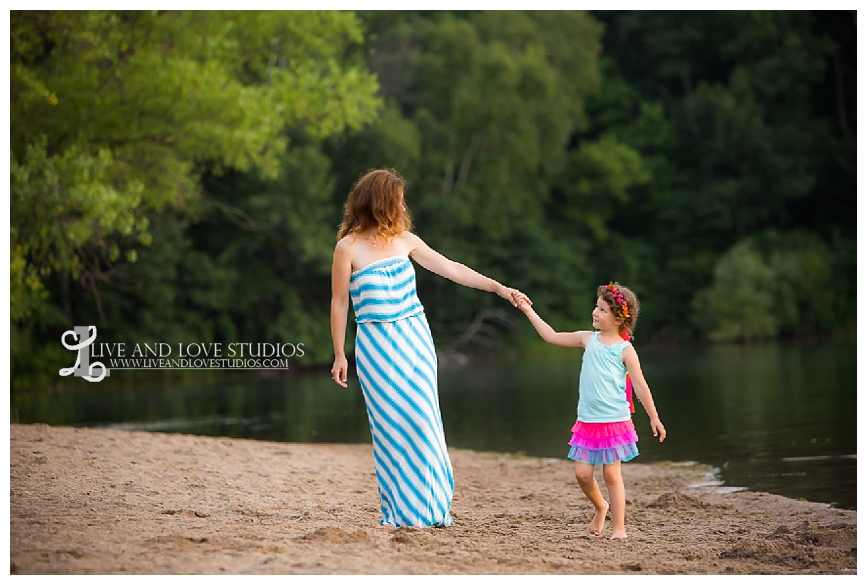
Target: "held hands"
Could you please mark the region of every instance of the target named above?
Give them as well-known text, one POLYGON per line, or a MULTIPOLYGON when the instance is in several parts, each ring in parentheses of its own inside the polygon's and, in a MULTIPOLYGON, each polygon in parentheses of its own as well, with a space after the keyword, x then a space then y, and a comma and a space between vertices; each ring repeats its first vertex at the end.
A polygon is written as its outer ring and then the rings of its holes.
POLYGON ((501 288, 498 292, 499 296, 508 300, 512 303, 513 306, 520 308, 520 303, 526 303, 532 306, 532 302, 527 295, 516 289, 501 286, 501 288))
POLYGON ((666 436, 666 431, 664 427, 659 418, 652 418, 650 421, 651 428, 654 436, 659 436, 659 442, 663 442, 666 436))
POLYGON ((348 362, 345 356, 343 357, 336 357, 331 370, 332 379, 339 385, 345 388, 348 388, 347 382, 348 362))
POLYGON ((532 301, 525 295, 524 296, 522 292, 520 296, 516 298, 517 303, 516 305, 521 311, 525 313, 529 310, 532 305, 532 301))
POLYGON ((525 294, 519 291, 515 290, 513 293, 512 298, 513 305, 520 309, 525 315, 532 305, 533 304, 529 297, 525 294))

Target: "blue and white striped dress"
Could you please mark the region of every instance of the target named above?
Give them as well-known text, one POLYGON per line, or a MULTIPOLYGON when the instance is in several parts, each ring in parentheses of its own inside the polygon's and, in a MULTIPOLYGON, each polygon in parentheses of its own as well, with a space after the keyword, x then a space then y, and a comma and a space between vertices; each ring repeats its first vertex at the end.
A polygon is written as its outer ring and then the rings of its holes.
POLYGON ((415 272, 411 261, 404 257, 393 257, 374 262, 351 274, 350 294, 356 316, 357 327, 355 349, 356 366, 369 417, 382 515, 381 523, 396 526, 448 526, 454 523, 449 513, 454 487, 453 473, 445 441, 437 389, 437 359, 432 337, 422 306, 416 294, 415 272))

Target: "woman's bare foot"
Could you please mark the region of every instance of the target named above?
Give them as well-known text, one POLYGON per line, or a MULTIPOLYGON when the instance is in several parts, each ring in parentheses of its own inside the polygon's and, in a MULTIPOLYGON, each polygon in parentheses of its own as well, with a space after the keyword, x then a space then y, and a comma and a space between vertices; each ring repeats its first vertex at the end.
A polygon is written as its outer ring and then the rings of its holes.
POLYGON ((593 519, 589 526, 589 532, 596 536, 600 535, 604 526, 605 518, 609 508, 609 504, 607 502, 603 502, 605 508, 597 509, 593 519))
POLYGON ((627 534, 624 528, 619 530, 613 530, 610 538, 613 539, 625 539, 627 538, 627 534))

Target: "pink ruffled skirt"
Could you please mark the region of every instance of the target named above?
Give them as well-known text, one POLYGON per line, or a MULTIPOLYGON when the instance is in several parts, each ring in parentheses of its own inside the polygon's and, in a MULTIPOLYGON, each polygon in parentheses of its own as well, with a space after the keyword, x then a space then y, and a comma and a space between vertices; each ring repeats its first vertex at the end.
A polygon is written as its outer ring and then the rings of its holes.
POLYGON ((577 421, 571 430, 573 434, 569 444, 571 448, 568 455, 569 459, 592 464, 611 464, 619 461, 624 462, 631 460, 639 454, 637 446, 638 437, 631 419, 625 421, 608 423, 588 423, 577 421))

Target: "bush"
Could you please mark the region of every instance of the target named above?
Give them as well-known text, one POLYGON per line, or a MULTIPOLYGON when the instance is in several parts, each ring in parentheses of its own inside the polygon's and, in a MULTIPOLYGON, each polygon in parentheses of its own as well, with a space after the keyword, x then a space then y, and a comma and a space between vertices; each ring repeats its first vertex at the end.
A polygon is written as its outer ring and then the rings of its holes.
POLYGON ((714 281, 711 287, 699 291, 693 299, 694 321, 709 339, 716 341, 748 340, 776 337, 781 334, 809 333, 833 329, 840 321, 828 318, 830 306, 834 299, 831 288, 831 267, 833 259, 829 248, 817 236, 801 233, 782 234, 772 230, 755 237, 747 238, 738 243, 719 259, 714 271, 714 281))

